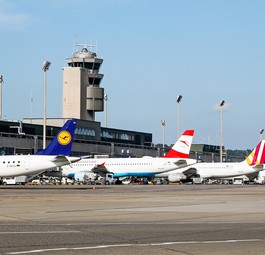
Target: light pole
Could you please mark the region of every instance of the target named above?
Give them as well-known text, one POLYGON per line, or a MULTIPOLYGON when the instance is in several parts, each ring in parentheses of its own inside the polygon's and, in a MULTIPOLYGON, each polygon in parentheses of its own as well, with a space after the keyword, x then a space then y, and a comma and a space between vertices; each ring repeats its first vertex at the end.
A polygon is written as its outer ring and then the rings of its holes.
POLYGON ((223 154, 222 147, 222 109, 225 103, 225 102, 226 101, 222 100, 219 105, 220 107, 220 162, 222 162, 222 152, 223 154))
POLYGON ((177 96, 177 101, 176 99, 178 106, 178 119, 177 128, 178 126, 177 131, 177 140, 180 136, 180 103, 182 99, 182 95, 178 95, 180 96, 177 96))
POLYGON ((162 128, 163 133, 162 131, 163 142, 162 145, 163 143, 163 154, 164 156, 165 148, 165 127, 166 125, 165 120, 161 120, 162 128))
POLYGON ((0 106, 0 120, 3 120, 2 105, 2 91, 3 77, 4 76, 0 75, 0 101, 1 99, 0 106))
POLYGON ((108 95, 106 94, 104 95, 105 107, 105 127, 107 127, 107 107, 108 95))
POLYGON ((261 128, 259 133, 260 135, 260 142, 262 139, 262 134, 264 131, 263 127, 262 130, 261 128))
POLYGON ((42 68, 44 72, 44 109, 43 126, 43 149, 47 148, 46 147, 46 72, 48 71, 51 64, 51 62, 47 61, 46 60, 43 64, 43 68, 42 68))

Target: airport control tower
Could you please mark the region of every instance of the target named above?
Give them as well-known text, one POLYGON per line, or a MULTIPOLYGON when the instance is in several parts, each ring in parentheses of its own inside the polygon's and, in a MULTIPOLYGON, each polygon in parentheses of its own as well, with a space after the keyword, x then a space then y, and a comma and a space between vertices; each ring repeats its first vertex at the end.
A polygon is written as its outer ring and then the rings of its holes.
POLYGON ((90 52, 88 49, 91 45, 79 44, 76 46, 82 46, 82 50, 78 52, 75 52, 71 58, 67 58, 68 67, 63 68, 63 118, 74 118, 93 121, 95 120, 95 112, 104 111, 104 89, 100 87, 100 83, 103 78, 103 74, 100 74, 99 71, 101 65, 104 59, 97 58, 96 53, 90 52))

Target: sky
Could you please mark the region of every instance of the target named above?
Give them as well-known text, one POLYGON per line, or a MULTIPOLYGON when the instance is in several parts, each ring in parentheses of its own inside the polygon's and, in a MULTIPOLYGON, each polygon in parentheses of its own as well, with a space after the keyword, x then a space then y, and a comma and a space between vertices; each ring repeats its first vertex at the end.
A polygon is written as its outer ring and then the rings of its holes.
MULTIPOLYGON (((71 57, 75 50, 82 50, 75 47, 75 43, 89 43, 95 46, 91 50, 104 60, 100 72, 105 74, 101 84, 108 96, 107 109, 108 127, 152 133, 154 143, 163 143, 163 127, 160 120, 165 120, 165 142, 169 145, 175 143, 177 136, 177 127, 179 123, 181 133, 187 129, 195 129, 193 143, 220 144, 220 100, 226 100, 222 110, 222 141, 226 149, 253 149, 260 140, 260 128, 265 128, 264 100, 265 68, 265 1, 261 0, 106 0, 88 0, 0 0, 0 73, 4 79, 2 91, 3 95, 3 119, 17 120, 30 117, 43 118, 43 74, 42 65, 45 60, 49 60, 51 65, 47 75, 47 118, 62 118, 62 70, 66 65, 66 58, 71 57), (178 95, 183 95, 182 101, 178 105, 176 101, 178 95)), ((96 113, 96 120, 102 122, 103 127, 105 113, 96 113)))

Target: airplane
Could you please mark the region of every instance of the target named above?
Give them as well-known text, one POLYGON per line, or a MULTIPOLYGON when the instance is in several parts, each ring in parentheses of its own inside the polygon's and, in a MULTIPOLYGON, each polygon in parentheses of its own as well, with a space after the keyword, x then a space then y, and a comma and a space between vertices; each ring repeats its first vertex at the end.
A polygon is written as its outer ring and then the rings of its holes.
POLYGON ((258 172, 264 169, 265 157, 265 147, 264 149, 265 140, 262 140, 244 161, 240 162, 205 163, 196 163, 190 167, 186 167, 181 169, 177 169, 173 171, 165 172, 155 175, 155 177, 168 178, 169 182, 178 182, 184 180, 190 179, 194 177, 200 177, 206 179, 217 179, 247 175, 253 174, 258 172))
POLYGON ((33 155, 8 155, 0 156, 0 177, 12 177, 16 176, 37 174, 49 169, 76 162, 81 159, 78 157, 69 157, 72 145, 76 123, 76 120, 68 120, 61 129, 49 145, 45 149, 40 151, 33 155))
POLYGON ((91 176, 95 177, 96 174, 102 175, 106 175, 108 173, 112 173, 114 178, 125 177, 145 177, 154 176, 155 174, 164 172, 194 164, 196 163, 196 160, 188 158, 193 137, 194 133, 194 130, 186 130, 167 154, 160 158, 148 157, 150 156, 139 158, 107 158, 95 159, 97 158, 89 159, 82 159, 76 163, 61 167, 62 171, 62 176, 78 179, 82 179, 86 176, 91 176))

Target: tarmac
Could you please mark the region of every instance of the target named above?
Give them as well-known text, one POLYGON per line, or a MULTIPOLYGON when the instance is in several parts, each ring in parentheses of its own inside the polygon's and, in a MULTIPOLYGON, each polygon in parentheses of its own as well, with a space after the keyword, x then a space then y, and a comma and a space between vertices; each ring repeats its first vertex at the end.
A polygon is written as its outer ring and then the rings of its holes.
POLYGON ((194 255, 209 254, 213 255, 222 254, 264 254, 265 248, 265 185, 121 185, 107 186, 0 186, 0 254, 109 254, 122 255, 143 254, 194 255))

